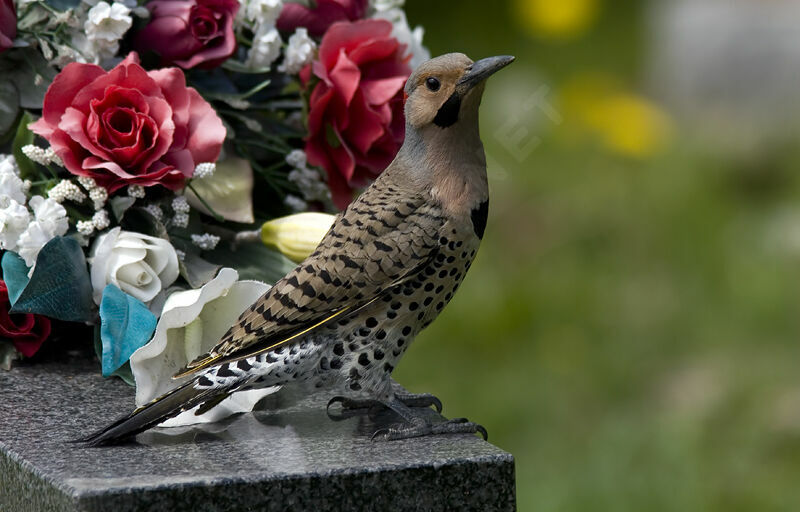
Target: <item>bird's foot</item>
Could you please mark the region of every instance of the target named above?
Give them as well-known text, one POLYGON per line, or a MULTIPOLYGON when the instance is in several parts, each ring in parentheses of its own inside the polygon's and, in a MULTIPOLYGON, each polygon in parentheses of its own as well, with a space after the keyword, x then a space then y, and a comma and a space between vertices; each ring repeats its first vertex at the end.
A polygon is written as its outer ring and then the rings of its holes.
POLYGON ((417 417, 412 419, 409 423, 395 425, 387 428, 380 429, 372 435, 372 441, 385 441, 405 439, 430 435, 449 434, 467 433, 471 434, 480 433, 485 440, 488 440, 488 434, 486 430, 483 426, 469 421, 465 418, 459 418, 437 423, 430 423, 425 419, 417 417))
MULTIPOLYGON (((338 396, 332 398, 328 403, 326 408, 328 416, 334 421, 338 421, 357 416, 368 415, 373 415, 383 410, 388 407, 378 400, 366 399, 361 400, 338 396), (332 413, 331 406, 337 403, 341 405, 341 411, 332 413)), ((408 407, 419 408, 427 408, 433 406, 439 414, 442 412, 442 403, 437 397, 428 393, 415 394, 402 392, 404 393, 395 393, 395 398, 408 407)))
POLYGON ((339 421, 358 416, 371 415, 381 411, 384 407, 382 403, 376 400, 371 400, 367 399, 363 400, 349 398, 340 396, 337 396, 330 399, 326 407, 327 414, 332 421, 339 421), (338 403, 342 407, 337 411, 332 411, 331 407, 338 403))

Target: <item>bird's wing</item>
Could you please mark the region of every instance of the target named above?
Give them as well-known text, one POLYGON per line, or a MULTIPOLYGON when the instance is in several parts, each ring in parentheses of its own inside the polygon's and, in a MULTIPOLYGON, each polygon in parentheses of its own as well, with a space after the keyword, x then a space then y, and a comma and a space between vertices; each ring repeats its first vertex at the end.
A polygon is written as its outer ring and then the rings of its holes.
POLYGON ((439 207, 429 204, 424 197, 400 198, 399 193, 390 187, 379 194, 364 194, 339 216, 314 253, 280 281, 241 315, 237 324, 230 329, 217 346, 191 363, 177 374, 177 378, 226 361, 252 356, 291 341, 340 317, 351 314, 380 298, 384 293, 414 276, 436 256, 442 226, 445 220, 439 207))

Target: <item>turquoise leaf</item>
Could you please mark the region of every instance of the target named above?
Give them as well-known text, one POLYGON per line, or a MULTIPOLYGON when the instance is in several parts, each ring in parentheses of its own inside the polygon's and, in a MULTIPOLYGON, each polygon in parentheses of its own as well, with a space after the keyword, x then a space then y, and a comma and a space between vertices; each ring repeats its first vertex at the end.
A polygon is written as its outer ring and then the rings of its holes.
POLYGON ((123 292, 113 284, 108 284, 104 289, 100 307, 101 328, 100 332, 102 347, 101 359, 103 376, 108 377, 123 366, 137 349, 143 346, 151 339, 156 327, 157 319, 142 302, 123 292))
POLYGON ((10 303, 13 305, 17 300, 29 282, 28 273, 29 270, 24 261, 18 254, 7 250, 3 255, 2 260, 2 270, 3 280, 7 285, 10 303))
POLYGON ((56 237, 48 242, 39 253, 34 271, 29 282, 19 294, 11 309, 11 313, 31 313, 71 322, 88 322, 94 319, 93 313, 92 288, 84 254, 78 242, 72 238, 56 237))

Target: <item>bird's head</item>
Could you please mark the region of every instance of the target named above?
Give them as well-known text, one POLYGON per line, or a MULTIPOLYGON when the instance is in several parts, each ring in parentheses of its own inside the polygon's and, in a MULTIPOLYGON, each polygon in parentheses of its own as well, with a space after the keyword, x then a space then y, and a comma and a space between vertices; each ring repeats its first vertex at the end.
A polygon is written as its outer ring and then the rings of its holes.
POLYGON ((474 62, 462 53, 450 53, 432 59, 420 65, 409 78, 405 87, 407 97, 405 109, 406 121, 408 125, 420 130, 430 125, 445 129, 458 124, 460 120, 477 119, 477 113, 486 80, 492 74, 513 62, 514 56, 499 56, 486 58, 474 62))

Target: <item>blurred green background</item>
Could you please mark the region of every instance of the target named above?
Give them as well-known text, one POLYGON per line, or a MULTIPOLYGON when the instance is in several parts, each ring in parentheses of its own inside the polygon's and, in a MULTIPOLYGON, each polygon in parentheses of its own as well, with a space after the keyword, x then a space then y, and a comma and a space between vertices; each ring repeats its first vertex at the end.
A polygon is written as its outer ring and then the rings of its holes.
MULTIPOLYGON (((800 161, 796 132, 779 114, 759 110, 757 136, 741 137, 742 128, 752 127, 735 94, 704 114, 708 98, 724 100, 730 91, 713 84, 742 84, 743 64, 708 70, 709 89, 697 100, 671 88, 661 95, 658 75, 677 80, 690 76, 679 61, 658 58, 671 41, 649 2, 584 0, 437 1, 407 0, 409 22, 425 26, 425 41, 434 55, 459 50, 474 58, 513 53, 518 61, 491 79, 482 106, 482 134, 487 151, 492 198, 487 233, 477 260, 459 293, 437 322, 422 334, 395 374, 410 390, 432 392, 442 399, 447 417, 465 416, 488 427, 491 442, 515 455, 519 510, 554 511, 800 510, 800 161), (702 126, 694 120, 715 117, 720 123, 702 126)), ((783 4, 788 2, 721 2, 696 0, 698 5, 783 4)), ((716 34, 711 26, 699 33, 700 43, 716 34)), ((691 45, 691 34, 677 31, 679 43, 691 45)), ((759 93, 740 86, 742 96, 759 93)), ((769 54, 754 61, 763 67, 769 54)))

